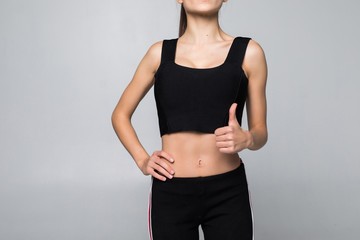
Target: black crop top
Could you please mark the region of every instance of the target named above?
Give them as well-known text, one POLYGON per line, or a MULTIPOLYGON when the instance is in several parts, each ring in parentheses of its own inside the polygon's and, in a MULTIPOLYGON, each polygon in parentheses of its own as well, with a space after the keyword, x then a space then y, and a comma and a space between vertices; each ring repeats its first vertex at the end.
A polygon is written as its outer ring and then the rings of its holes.
POLYGON ((213 133, 218 128, 228 125, 230 105, 235 102, 237 103, 236 112, 236 117, 241 126, 242 114, 247 94, 248 80, 242 68, 242 63, 248 43, 251 38, 238 36, 234 38, 225 61, 220 65, 210 68, 192 68, 176 64, 174 60, 177 43, 178 38, 172 39, 164 39, 162 45, 161 62, 155 74, 154 91, 161 137, 165 134, 183 131, 196 131, 206 133, 213 133))

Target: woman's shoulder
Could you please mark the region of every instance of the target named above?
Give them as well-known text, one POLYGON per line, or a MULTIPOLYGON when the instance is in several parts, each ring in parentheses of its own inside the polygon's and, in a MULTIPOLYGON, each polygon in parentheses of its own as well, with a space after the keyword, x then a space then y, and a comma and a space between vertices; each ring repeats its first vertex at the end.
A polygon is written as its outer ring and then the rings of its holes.
POLYGON ((164 42, 164 40, 171 40, 175 38, 163 38, 165 39, 160 39, 156 41, 151 43, 150 47, 148 49, 149 54, 155 57, 156 58, 160 58, 161 56, 162 49, 164 42))
POLYGON ((151 60, 151 61, 156 62, 160 62, 162 49, 163 41, 164 40, 157 40, 159 41, 152 42, 148 48, 147 51, 146 55, 148 55, 151 60))
POLYGON ((153 54, 159 53, 161 51, 163 40, 159 40, 151 43, 149 48, 148 49, 149 52, 153 54))
POLYGON ((152 67, 154 70, 154 72, 156 72, 160 65, 162 56, 162 52, 164 41, 165 40, 171 40, 171 38, 163 38, 165 39, 160 39, 156 41, 151 43, 147 50, 146 55, 147 60, 151 63, 152 67))
POLYGON ((253 58, 261 58, 265 55, 264 50, 258 41, 253 39, 254 38, 247 37, 245 38, 249 38, 249 40, 246 52, 249 57, 251 56, 253 58))
POLYGON ((265 52, 260 43, 252 38, 251 38, 248 43, 246 49, 243 61, 243 67, 245 71, 247 76, 252 75, 251 72, 257 72, 261 71, 262 72, 266 72, 267 70, 267 66, 265 52))
POLYGON ((151 58, 154 61, 159 63, 161 59, 162 52, 165 41, 175 40, 177 38, 173 38, 169 37, 170 38, 166 38, 160 39, 152 43, 151 44, 147 51, 147 53, 151 58))

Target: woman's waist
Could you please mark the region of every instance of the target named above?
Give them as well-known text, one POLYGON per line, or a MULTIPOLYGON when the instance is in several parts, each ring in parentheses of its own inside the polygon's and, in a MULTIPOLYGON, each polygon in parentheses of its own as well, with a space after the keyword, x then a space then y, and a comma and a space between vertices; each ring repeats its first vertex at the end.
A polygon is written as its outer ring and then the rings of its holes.
POLYGON ((164 159, 175 172, 174 177, 183 177, 204 176, 222 173, 232 170, 239 166, 242 161, 237 152, 235 153, 227 153, 221 152, 216 144, 215 134, 200 133, 192 131, 185 131, 169 134, 167 134, 162 137, 162 150, 170 155, 174 159, 173 163, 164 159))
POLYGON ((193 156, 183 157, 180 155, 178 155, 171 153, 174 159, 174 162, 167 161, 167 163, 174 172, 173 177, 192 177, 207 176, 224 173, 232 170, 238 167, 242 163, 242 159, 240 158, 238 154, 233 154, 226 156, 219 157, 213 156, 203 156, 197 157, 193 156))
POLYGON ((163 148, 162 150, 170 155, 174 160, 174 162, 167 161, 163 159, 175 172, 174 177, 184 177, 205 176, 223 173, 234 169, 240 165, 242 161, 238 153, 225 153, 221 152, 217 149, 207 149, 207 151, 197 150, 193 151, 179 147, 180 148, 163 148))

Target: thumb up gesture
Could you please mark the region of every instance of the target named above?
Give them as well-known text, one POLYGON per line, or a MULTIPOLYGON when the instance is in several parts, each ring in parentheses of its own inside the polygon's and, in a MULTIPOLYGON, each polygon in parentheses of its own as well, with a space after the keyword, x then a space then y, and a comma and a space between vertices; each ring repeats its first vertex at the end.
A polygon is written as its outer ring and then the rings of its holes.
POLYGON ((227 153, 236 153, 241 151, 247 148, 252 144, 253 140, 252 134, 248 131, 242 128, 238 122, 236 115, 236 111, 237 103, 233 103, 229 110, 229 117, 228 126, 217 128, 214 133, 215 135, 216 145, 219 149, 220 152, 227 153))

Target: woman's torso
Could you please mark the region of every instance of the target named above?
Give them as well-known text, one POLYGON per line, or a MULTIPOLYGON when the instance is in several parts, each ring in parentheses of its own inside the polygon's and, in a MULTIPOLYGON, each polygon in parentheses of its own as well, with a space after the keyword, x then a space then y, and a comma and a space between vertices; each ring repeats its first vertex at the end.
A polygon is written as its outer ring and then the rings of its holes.
POLYGON ((242 161, 237 152, 232 154, 220 152, 216 144, 214 130, 220 127, 227 126, 229 108, 233 102, 239 103, 236 109, 236 116, 241 126, 242 113, 247 92, 248 80, 242 68, 242 63, 249 37, 237 37, 232 40, 228 49, 225 61, 216 67, 208 68, 192 68, 175 63, 175 57, 177 49, 177 39, 168 40, 163 42, 161 63, 155 75, 154 93, 157 107, 162 144, 162 150, 168 153, 174 158, 175 162, 166 161, 175 172, 174 177, 190 177, 214 175, 230 171, 239 166, 242 161))

